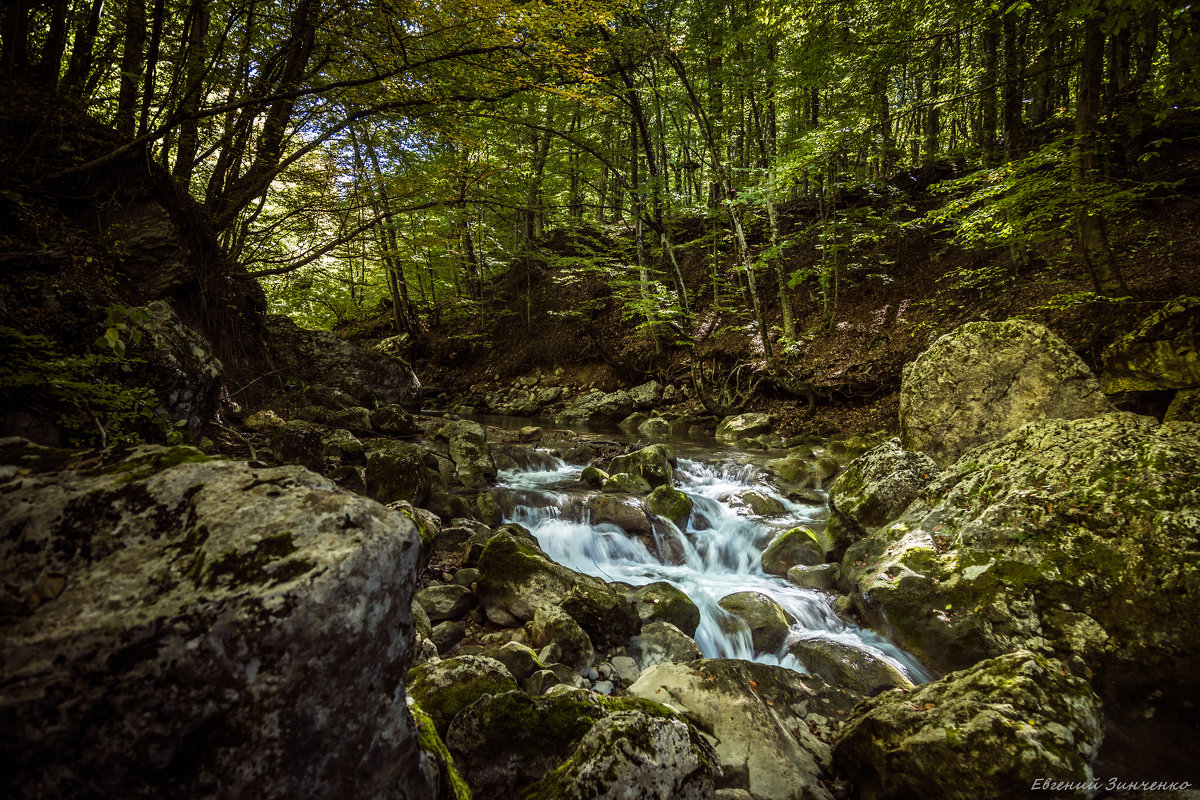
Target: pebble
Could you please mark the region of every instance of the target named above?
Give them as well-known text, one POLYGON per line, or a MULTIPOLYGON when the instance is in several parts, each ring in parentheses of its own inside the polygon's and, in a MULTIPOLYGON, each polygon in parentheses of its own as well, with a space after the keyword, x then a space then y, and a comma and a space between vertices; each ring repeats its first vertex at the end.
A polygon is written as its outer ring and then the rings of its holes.
MULTIPOLYGON (((590 668, 584 673, 582 673, 584 678, 590 681, 595 681, 599 679, 601 673, 595 668, 590 668)), ((606 679, 609 676, 605 675, 606 679)))

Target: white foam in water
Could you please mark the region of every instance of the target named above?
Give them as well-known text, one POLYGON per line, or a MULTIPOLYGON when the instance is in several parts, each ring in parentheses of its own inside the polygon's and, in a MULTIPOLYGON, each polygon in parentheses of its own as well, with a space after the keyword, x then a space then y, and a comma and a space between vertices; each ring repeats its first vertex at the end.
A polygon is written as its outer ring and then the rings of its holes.
POLYGON ((550 558, 572 569, 604 579, 638 585, 664 580, 685 592, 701 610, 701 623, 694 636, 703 656, 747 659, 805 671, 785 646, 777 653, 755 652, 745 625, 719 607, 719 599, 735 592, 758 591, 774 599, 795 618, 790 639, 821 638, 858 648, 891 664, 917 683, 933 678, 914 658, 877 634, 846 624, 834 613, 828 594, 802 589, 761 570, 761 548, 775 530, 821 520, 826 514, 824 507, 788 501, 762 480, 754 465, 710 464, 679 458, 675 485, 693 499, 694 509, 685 532, 668 523, 655 535, 677 538, 682 564, 663 563, 642 541, 612 524, 592 525, 587 518, 571 519, 563 517, 564 487, 578 480, 581 470, 546 454, 530 469, 501 471, 497 483, 528 499, 533 493, 545 493, 536 504, 517 504, 509 520, 529 528, 550 558), (769 524, 729 505, 731 497, 751 489, 780 502, 787 511, 769 524))

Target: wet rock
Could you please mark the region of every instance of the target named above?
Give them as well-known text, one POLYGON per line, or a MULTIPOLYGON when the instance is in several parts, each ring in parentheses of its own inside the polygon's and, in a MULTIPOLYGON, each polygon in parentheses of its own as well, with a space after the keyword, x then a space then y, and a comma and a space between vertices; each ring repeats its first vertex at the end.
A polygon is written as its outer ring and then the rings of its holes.
POLYGON ((418 432, 418 428, 412 414, 398 404, 386 404, 370 412, 369 419, 370 427, 378 433, 390 436, 410 436, 418 432))
POLYGON ((824 552, 816 534, 806 527, 800 526, 781 533, 775 536, 764 551, 762 557, 762 569, 769 574, 780 576, 786 576, 792 567, 798 565, 810 566, 820 564, 824 559, 824 552))
POLYGON ((784 483, 794 487, 807 487, 813 485, 818 479, 817 471, 813 459, 811 449, 807 447, 797 447, 783 457, 766 461, 764 465, 767 471, 784 483))
POLYGON ((971 322, 940 338, 903 370, 900 404, 901 437, 907 449, 928 453, 939 466, 949 465, 969 448, 998 439, 1029 421, 1047 418, 1070 419, 1095 416, 1114 410, 1087 366, 1060 338, 1039 323, 1020 320, 1001 322, 971 322))
POLYGON ((502 663, 484 656, 466 655, 423 665, 410 670, 408 692, 433 720, 439 734, 443 736, 456 714, 485 695, 494 695, 518 689, 514 679, 502 663))
POLYGON ((356 346, 326 331, 301 329, 287 316, 267 316, 264 321, 267 333, 267 344, 270 355, 281 372, 296 380, 336 387, 376 406, 390 404, 414 404, 420 393, 420 383, 409 365, 403 361, 356 346))
POLYGON ((580 478, 583 483, 594 488, 599 488, 610 478, 609 474, 598 468, 593 465, 589 465, 582 470, 580 478))
POLYGON ((646 499, 645 505, 647 512, 663 517, 682 529, 685 527, 692 511, 693 505, 692 500, 684 493, 671 487, 664 485, 653 490, 646 499))
POLYGON ((474 605, 474 596, 469 588, 454 584, 430 586, 417 592, 416 597, 417 602, 424 608, 429 618, 433 622, 459 618, 474 605))
POLYGON ((787 649, 805 666, 808 672, 820 676, 830 683, 856 693, 869 696, 890 688, 911 688, 914 684, 904 673, 882 659, 855 647, 825 639, 813 638, 790 642, 787 649))
POLYGON ((656 621, 668 622, 688 636, 693 636, 700 622, 701 614, 696 604, 681 590, 669 583, 662 581, 657 581, 638 588, 629 594, 629 599, 642 621, 643 625, 656 621))
POLYGON ((482 425, 468 420, 458 420, 448 424, 438 431, 437 437, 447 441, 450 457, 455 466, 457 476, 466 487, 478 489, 486 487, 488 480, 496 476, 497 470, 486 443, 486 432, 482 425))
POLYGON ((735 442, 742 439, 747 439, 768 432, 771 427, 771 419, 769 414, 759 413, 746 413, 738 415, 725 417, 718 425, 716 432, 716 438, 721 441, 728 442, 735 442))
POLYGON ((640 476, 624 472, 617 472, 609 476, 603 483, 602 491, 608 493, 645 494, 649 493, 651 489, 651 484, 640 476))
POLYGON ((1099 700, 1084 680, 1070 676, 1062 664, 1023 650, 987 661, 904 694, 891 691, 858 705, 849 719, 834 752, 836 769, 854 777, 859 796, 867 800, 908 796, 954 800, 983 797, 1023 796, 1038 780, 1088 783, 1093 776, 1090 764, 1099 747, 1102 734, 1099 700))
POLYGON ((592 643, 580 625, 562 609, 555 606, 543 606, 535 613, 530 633, 530 644, 535 648, 542 648, 552 643, 559 648, 560 660, 578 672, 588 669, 595 660, 595 652, 592 643))
POLYGON ((1172 301, 1159 311, 1147 318, 1138 328, 1105 349, 1100 381, 1104 391, 1110 394, 1132 391, 1149 391, 1200 387, 1200 297, 1183 297, 1172 301))
POLYGON ((673 469, 677 462, 677 457, 673 447, 663 444, 656 444, 613 459, 608 470, 610 474, 629 473, 644 479, 652 488, 663 485, 673 486, 673 469))
POLYGON ((822 591, 833 591, 836 587, 840 571, 839 565, 830 563, 809 566, 799 565, 792 567, 786 572, 787 581, 800 588, 822 591))
POLYGON ((629 640, 627 647, 628 654, 635 659, 642 670, 656 665, 668 663, 686 663, 700 658, 700 651, 694 640, 674 625, 657 619, 643 626, 640 633, 629 640))
POLYGON ((742 621, 748 626, 755 650, 759 652, 775 653, 786 640, 790 627, 789 615, 775 600, 760 592, 744 591, 725 596, 719 602, 720 607, 742 621))
MULTIPOLYGON (((67 471, 9 473, 0 485, 0 557, 7 573, 0 591, 0 762, 0 793, 7 797, 144 796, 199 796, 211 793, 215 775, 229 796, 298 797, 383 796, 398 786, 418 786, 416 733, 403 704, 402 672, 411 659, 411 594, 417 562, 418 532, 405 518, 299 467, 262 468, 206 457, 191 448, 140 448, 97 452, 73 460, 91 466, 67 471)), ((8 440, 0 448, 3 462, 22 464, 23 447, 8 440)))
POLYGON ((738 660, 704 659, 685 664, 660 665, 646 670, 627 691, 627 696, 646 697, 679 710, 690 721, 715 740, 715 752, 723 773, 714 783, 718 789, 741 789, 762 800, 831 800, 832 796, 821 783, 822 772, 830 762, 830 747, 810 731, 809 715, 834 716, 851 708, 859 696, 826 685, 817 677, 800 675, 785 668, 738 660))
POLYGON ((591 524, 613 524, 636 536, 646 536, 652 534, 653 527, 645 508, 635 499, 607 494, 599 494, 588 497, 584 504, 591 524))
POLYGON ((775 498, 755 490, 749 490, 737 493, 730 498, 730 505, 736 508, 745 508, 752 514, 758 516, 771 516, 785 513, 786 509, 782 502, 775 498))
POLYGON ((924 454, 904 450, 899 440, 894 438, 869 451, 849 465, 830 488, 829 499, 832 511, 841 518, 850 522, 857 537, 896 518, 910 505, 940 472, 932 460, 924 454))

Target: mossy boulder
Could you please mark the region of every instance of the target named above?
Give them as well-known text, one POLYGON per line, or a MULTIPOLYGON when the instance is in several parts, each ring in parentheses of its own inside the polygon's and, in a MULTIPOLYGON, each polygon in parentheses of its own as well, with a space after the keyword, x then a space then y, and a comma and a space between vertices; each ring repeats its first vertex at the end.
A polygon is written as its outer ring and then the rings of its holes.
POLYGON ((369 421, 371 428, 377 432, 389 436, 410 436, 418 432, 418 428, 412 414, 398 404, 388 404, 379 407, 370 412, 369 421))
POLYGON ((518 690, 515 681, 503 663, 484 656, 465 655, 417 666, 408 673, 408 692, 434 722, 439 735, 444 736, 455 715, 477 701, 480 697, 518 690))
POLYGON ((939 465, 946 466, 972 447, 999 439, 1027 422, 1045 418, 1072 419, 1095 416, 1114 410, 1091 371, 1059 337, 1039 323, 1023 320, 999 322, 970 322, 936 340, 928 349, 904 367, 900 394, 900 424, 905 448, 926 453, 939 465))
POLYGON ((585 424, 591 422, 614 422, 620 420, 630 413, 636 403, 628 391, 620 391, 609 393, 594 391, 572 400, 555 419, 561 424, 585 424))
POLYGON ((589 465, 582 470, 580 478, 583 483, 594 488, 600 488, 610 477, 608 473, 593 465, 589 465))
POLYGON ((306 467, 318 473, 324 468, 322 431, 317 425, 301 420, 290 420, 280 427, 276 428, 269 441, 272 455, 282 464, 293 464, 306 467))
POLYGON ((781 482, 792 487, 807 487, 815 485, 819 480, 810 447, 803 446, 794 448, 785 456, 777 459, 772 459, 765 462, 764 467, 781 482))
POLYGON ((787 650, 802 663, 807 671, 820 676, 830 683, 862 695, 874 695, 883 690, 895 688, 911 689, 914 683, 905 673, 881 658, 859 648, 828 639, 810 638, 789 643, 787 650))
POLYGON ((800 588, 827 592, 832 591, 836 588, 840 570, 839 565, 834 563, 825 563, 811 566, 797 565, 789 568, 786 574, 788 582, 800 588))
POLYGON ((905 450, 898 439, 894 438, 874 448, 852 462, 838 477, 830 488, 829 499, 832 511, 850 523, 859 536, 868 531, 894 519, 907 508, 939 473, 937 466, 927 455, 905 450))
POLYGON ((610 464, 608 472, 612 475, 619 473, 629 473, 643 479, 652 487, 663 485, 673 486, 674 467, 677 463, 677 456, 673 447, 665 444, 656 444, 613 459, 610 464))
POLYGON ((648 512, 662 517, 670 521, 681 529, 685 527, 692 511, 693 502, 685 493, 663 484, 652 491, 646 499, 645 507, 648 512))
POLYGON ((344 465, 365 465, 366 461, 364 446, 361 441, 348 430, 339 428, 325 432, 322 436, 322 451, 325 458, 344 465))
POLYGON ((212 793, 216 775, 228 796, 297 797, 383 796, 397 786, 418 787, 417 733, 402 703, 404 674, 412 656, 412 592, 417 566, 418 534, 409 520, 364 497, 349 494, 314 472, 295 466, 270 468, 206 457, 191 448, 140 447, 78 453, 37 448, 26 457, 11 439, 0 442, 0 559, 6 570, 0 593, 0 795, 7 797, 132 797, 203 796, 212 793), (345 764, 372 764, 371 770, 346 772, 345 764))
POLYGON ((629 593, 628 597, 644 625, 660 620, 671 624, 690 637, 694 635, 702 617, 699 608, 683 591, 671 584, 663 581, 657 581, 638 588, 629 593))
POLYGON ((637 427, 637 431, 640 435, 652 438, 659 438, 668 436, 671 431, 671 422, 661 417, 651 417, 641 422, 637 427))
MULTIPOLYGON (((1084 679, 1071 676, 1063 664, 1025 650, 992 659, 906 693, 889 692, 864 702, 850 715, 834 752, 834 767, 855 780, 858 796, 866 800, 912 796, 945 800, 971 800, 982 797, 1025 797, 1036 781, 1086 783, 1093 778, 1091 762, 1098 750, 1103 730, 1099 699, 1084 679)), ((1066 796, 1090 796, 1081 789, 1066 796)))
POLYGON ((615 472, 605 479, 602 486, 602 491, 608 493, 622 493, 642 495, 651 492, 651 484, 641 476, 626 472, 615 472))
POLYGON ((1200 389, 1180 389, 1174 396, 1164 416, 1164 422, 1185 422, 1200 423, 1200 389))
POLYGON ((744 413, 723 418, 718 425, 716 431, 716 438, 721 441, 730 443, 749 438, 768 432, 773 424, 769 414, 761 413, 744 413))
POLYGON ((509 671, 518 682, 523 682, 531 675, 540 670, 545 669, 545 665, 540 661, 535 651, 527 645, 516 641, 510 641, 500 645, 486 648, 484 654, 504 664, 509 671))
POLYGON ((446 440, 450 458, 454 464, 457 477, 468 488, 481 489, 487 486, 488 480, 496 476, 497 470, 487 445, 485 428, 478 423, 467 420, 455 420, 442 427, 437 434, 437 438, 446 440))
POLYGON ((1100 380, 1104 391, 1110 394, 1132 391, 1151 391, 1200 387, 1200 297, 1183 297, 1172 301, 1149 317, 1134 330, 1105 349, 1100 380))
POLYGON ((762 556, 762 567, 766 573, 783 577, 788 574, 788 570, 797 565, 811 566, 822 563, 824 559, 823 547, 817 535, 807 527, 798 526, 776 535, 769 543, 762 556))
POLYGON ((1200 647, 1190 632, 1200 626, 1200 492, 1200 426, 1187 423, 1158 424, 1154 419, 1121 412, 1091 419, 1034 421, 991 444, 970 451, 927 488, 901 517, 848 549, 842 571, 861 588, 864 612, 880 608, 906 648, 943 672, 1022 647, 1038 648, 1067 662, 1076 670, 1094 669, 1099 686, 1125 696, 1157 690, 1181 702, 1200 702, 1192 672, 1200 647))
POLYGON ((761 592, 743 591, 724 596, 719 602, 719 606, 748 627, 755 650, 764 653, 773 653, 779 650, 789 634, 791 621, 787 612, 778 602, 761 592))
POLYGON ((652 522, 641 502, 637 499, 610 494, 590 495, 583 503, 591 525, 612 524, 635 536, 647 536, 653 533, 652 522))
POLYGON ((409 709, 418 733, 423 772, 427 772, 436 780, 430 780, 428 789, 424 794, 446 800, 472 800, 470 788, 455 765, 453 757, 438 734, 432 718, 422 710, 418 704, 410 702, 409 709))
POLYGON ((540 649, 552 644, 557 645, 560 660, 578 672, 586 671, 595 662, 595 652, 592 642, 579 624, 568 614, 557 606, 548 605, 539 608, 535 613, 529 633, 529 639, 532 647, 540 649))
POLYGON ((369 495, 382 503, 389 504, 398 501, 406 501, 416 506, 423 505, 429 496, 432 481, 429 469, 425 462, 426 452, 417 445, 407 443, 375 439, 368 443, 366 474, 366 483, 369 495))

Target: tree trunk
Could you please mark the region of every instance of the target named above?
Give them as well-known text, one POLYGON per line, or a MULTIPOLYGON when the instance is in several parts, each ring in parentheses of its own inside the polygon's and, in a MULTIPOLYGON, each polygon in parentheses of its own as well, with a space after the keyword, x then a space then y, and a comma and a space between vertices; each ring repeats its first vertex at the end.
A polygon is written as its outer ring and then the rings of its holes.
POLYGON ((133 137, 136 122, 135 118, 138 96, 138 81, 142 72, 143 52, 146 35, 146 0, 127 0, 126 10, 124 47, 122 56, 118 98, 118 108, 115 120, 115 127, 119 133, 127 137, 133 137))
POLYGON ((179 127, 174 166, 172 172, 173 176, 183 189, 189 189, 199 145, 198 121, 188 116, 197 112, 201 103, 203 76, 207 58, 207 35, 211 17, 208 4, 202 0, 194 0, 189 15, 185 48, 184 46, 186 70, 184 96, 178 111, 184 118, 179 127))
POLYGON ((1103 211, 1092 203, 1090 196, 1097 169, 1097 123, 1102 89, 1104 44, 1104 36, 1101 16, 1094 14, 1084 20, 1084 41, 1079 80, 1075 127, 1076 138, 1075 153, 1075 179, 1078 196, 1075 217, 1077 238, 1097 294, 1110 297, 1125 296, 1128 291, 1109 244, 1103 211))

